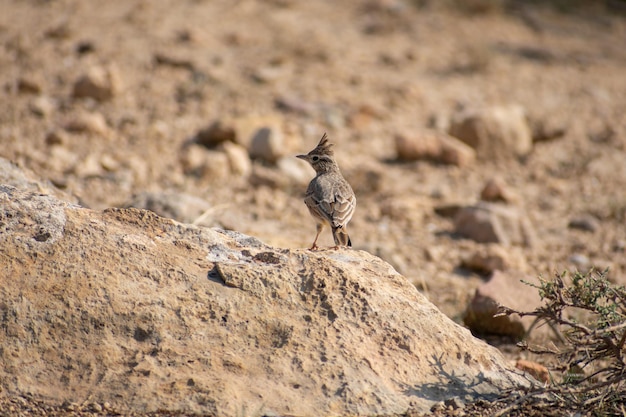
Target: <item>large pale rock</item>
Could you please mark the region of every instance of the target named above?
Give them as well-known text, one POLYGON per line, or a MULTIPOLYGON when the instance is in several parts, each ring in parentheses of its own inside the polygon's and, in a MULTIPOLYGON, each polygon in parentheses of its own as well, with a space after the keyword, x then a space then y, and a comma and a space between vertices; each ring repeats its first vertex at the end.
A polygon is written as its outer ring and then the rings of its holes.
POLYGON ((242 234, 180 224, 140 209, 89 210, 25 188, 0 184, 0 328, 0 389, 9 395, 30 393, 53 403, 107 403, 115 409, 144 412, 158 410, 226 416, 242 416, 242 410, 254 410, 259 415, 338 416, 404 413, 409 409, 427 412, 433 404, 456 396, 466 401, 498 394, 509 387, 527 384, 526 380, 510 369, 501 354, 443 315, 404 278, 383 261, 365 252, 352 250, 305 251, 273 248, 242 234))
POLYGON ((449 134, 459 139, 475 149, 478 157, 484 159, 492 159, 505 158, 513 156, 518 157, 528 154, 532 149, 533 141, 531 132, 523 107, 516 105, 507 105, 463 110, 452 117, 449 134))

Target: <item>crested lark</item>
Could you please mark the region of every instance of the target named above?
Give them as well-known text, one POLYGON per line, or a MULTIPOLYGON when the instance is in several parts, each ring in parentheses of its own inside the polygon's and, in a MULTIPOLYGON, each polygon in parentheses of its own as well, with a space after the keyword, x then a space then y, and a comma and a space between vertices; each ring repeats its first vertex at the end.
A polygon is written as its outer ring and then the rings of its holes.
POLYGON ((336 247, 341 246, 352 246, 347 229, 347 224, 351 220, 356 204, 356 197, 351 187, 343 177, 337 164, 333 157, 332 144, 329 143, 325 133, 316 148, 305 155, 297 155, 297 157, 310 163, 316 172, 316 176, 309 184, 304 201, 310 212, 317 222, 317 234, 310 250, 317 248, 316 242, 325 225, 330 225, 336 247))

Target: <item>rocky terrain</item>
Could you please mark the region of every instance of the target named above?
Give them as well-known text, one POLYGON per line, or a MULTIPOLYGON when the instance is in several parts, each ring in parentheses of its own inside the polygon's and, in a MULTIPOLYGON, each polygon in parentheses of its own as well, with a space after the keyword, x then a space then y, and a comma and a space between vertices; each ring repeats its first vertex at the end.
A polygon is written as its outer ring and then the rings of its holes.
MULTIPOLYGON (((190 298, 202 285, 228 292, 244 286, 246 280, 229 285, 210 274, 216 261, 201 255, 216 236, 210 226, 239 233, 221 237, 250 255, 240 261, 299 273, 307 262, 360 262, 378 268, 368 273, 403 280, 374 257, 387 261, 420 292, 402 284, 400 292, 418 305, 429 305, 422 295, 456 323, 469 325, 475 333, 520 337, 529 323, 491 321, 493 301, 534 306, 538 296, 518 282, 567 270, 608 269, 611 281, 626 285, 626 76, 625 24, 622 2, 551 6, 512 1, 449 2, 376 0, 362 2, 230 1, 109 1, 96 6, 76 0, 0 0, 0 155, 3 159, 3 289, 19 268, 49 267, 36 282, 20 281, 3 309, 17 315, 3 318, 4 336, 25 342, 3 380, 4 391, 68 399, 74 389, 98 386, 93 395, 126 372, 129 383, 115 388, 123 391, 138 381, 163 390, 163 402, 185 389, 205 396, 209 383, 162 387, 166 372, 149 353, 161 333, 142 325, 164 320, 177 349, 187 349, 183 314, 165 315, 162 290, 190 298), (88 317, 115 317, 106 285, 127 293, 140 310, 119 334, 136 348, 93 353, 94 361, 76 364, 39 344, 43 336, 22 320, 48 320, 49 325, 63 326, 64 313, 35 318, 36 307, 18 303, 56 303, 71 311, 75 301, 49 298, 46 285, 73 279, 91 299, 75 293, 86 315, 77 321, 93 344, 111 330, 88 317), (309 151, 326 131, 343 172, 357 194, 357 210, 349 228, 355 251, 307 253, 316 229, 301 199, 313 171, 293 155, 309 151), (97 253, 86 276, 78 266, 86 262, 78 249, 67 259, 53 248, 69 231, 32 228, 67 221, 68 211, 84 215, 83 239, 117 239, 118 252, 97 253), (33 353, 36 348, 39 362, 65 363, 67 376, 58 392, 45 392, 36 381, 64 377, 58 370, 40 368, 41 374, 21 374, 20 356, 33 353), (17 201, 43 199, 56 209, 26 216, 25 229, 12 229, 6 215, 17 201), (132 265, 148 274, 141 280, 126 282, 119 266, 132 265), (195 273, 180 273, 185 253, 197 261, 195 273), (121 361, 128 367, 111 376, 99 367, 121 361), (174 230, 206 237, 191 243, 170 233, 174 230), (161 257, 152 246, 161 239, 171 242, 161 257), (255 239, 254 247, 236 242, 240 233, 255 239), (39 284, 46 297, 23 296, 39 284), (177 224, 138 210, 119 210, 126 207, 148 209, 177 224), (137 248, 130 261, 118 258, 129 247, 137 248), (138 230, 115 232, 109 222, 138 230), (26 233, 19 253, 17 230, 26 233), (261 260, 253 258, 264 251, 275 255, 261 260)), ((322 375, 310 386, 346 382, 345 392, 355 392, 355 377, 322 375)), ((289 379, 275 377, 265 391, 287 396, 289 379)), ((345 296, 345 284, 329 281, 328 298, 345 296)), ((363 290, 372 291, 376 281, 359 282, 370 274, 349 275, 363 290)), ((398 391, 394 383, 371 379, 383 393, 398 391)), ((380 413, 382 408, 356 409, 344 404, 346 413, 380 413)), ((148 408, 139 393, 125 405, 148 408)), ((517 350, 502 347, 510 360, 525 359, 517 350)), ((361 347, 352 339, 342 341, 347 352, 361 347)), ((478 343, 462 330, 452 327, 466 343, 478 343)), ((183 367, 210 366, 210 361, 197 359, 183 367)), ((333 245, 328 230, 321 238, 321 245, 333 245)), ((333 306, 351 316, 350 304, 333 306)), ((255 323, 266 332, 277 323, 255 323)), ((380 298, 382 313, 393 301, 380 298)), ((390 394, 385 401, 407 405, 390 394)), ((407 332, 416 324, 396 323, 407 332)), ((399 355, 413 355, 410 344, 399 355)), ((13 355, 3 348, 3 361, 13 355)), ((188 357, 177 350, 175 360, 188 357)))

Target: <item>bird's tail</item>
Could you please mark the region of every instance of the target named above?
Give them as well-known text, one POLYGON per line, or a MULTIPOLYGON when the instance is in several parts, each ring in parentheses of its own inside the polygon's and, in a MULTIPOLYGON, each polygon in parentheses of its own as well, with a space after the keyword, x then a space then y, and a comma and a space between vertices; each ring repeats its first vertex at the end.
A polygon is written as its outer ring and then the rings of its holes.
POLYGON ((347 229, 344 227, 337 227, 332 230, 335 243, 338 246, 344 246, 351 247, 352 245, 347 229))

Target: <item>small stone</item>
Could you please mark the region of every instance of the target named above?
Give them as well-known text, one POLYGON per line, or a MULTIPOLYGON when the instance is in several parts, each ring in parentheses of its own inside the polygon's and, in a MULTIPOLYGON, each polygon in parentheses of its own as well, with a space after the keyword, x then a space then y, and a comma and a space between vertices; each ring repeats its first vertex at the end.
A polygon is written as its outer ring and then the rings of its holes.
POLYGON ((91 98, 100 101, 104 101, 112 99, 121 90, 121 78, 116 66, 110 66, 106 68, 97 66, 92 68, 84 75, 79 78, 75 83, 73 87, 73 97, 78 98, 91 98))
POLYGON ((491 274, 497 270, 503 271, 509 268, 509 265, 513 262, 509 259, 510 257, 509 250, 497 245, 489 245, 485 247, 481 247, 467 259, 463 260, 462 264, 465 268, 482 273, 491 274))
POLYGON ((597 231, 600 226, 599 221, 594 217, 590 215, 583 215, 578 217, 573 218, 569 221, 568 226, 569 228, 576 229, 588 232, 593 232, 597 231))
POLYGON ((186 57, 181 55, 173 55, 170 53, 165 53, 159 52, 154 55, 154 62, 159 65, 169 66, 173 68, 177 68, 184 69, 191 71, 195 70, 195 65, 193 61, 186 57))
POLYGON ((230 142, 222 142, 221 148, 225 153, 227 155, 230 166, 231 172, 237 175, 244 176, 248 176, 252 170, 252 164, 247 150, 242 146, 238 144, 230 142))
POLYGON ((29 109, 36 115, 42 117, 48 117, 56 108, 56 104, 50 97, 44 96, 38 96, 30 102, 29 109))
POLYGON ((231 169, 229 158, 225 152, 209 150, 203 146, 195 144, 191 144, 184 147, 180 160, 185 174, 212 181, 221 180, 225 179, 230 175, 231 169))
POLYGON ((80 133, 86 132, 106 135, 109 130, 104 116, 100 113, 92 113, 82 112, 77 114, 64 125, 66 131, 80 133))
POLYGON ((40 79, 30 76, 23 76, 18 79, 17 88, 20 93, 24 93, 37 94, 41 93, 43 89, 42 86, 42 82, 40 79))
POLYGON ((120 163, 114 158, 110 155, 109 154, 105 154, 100 157, 100 164, 102 168, 109 172, 113 172, 117 171, 120 167, 120 163))
POLYGON ((475 149, 479 158, 491 159, 526 156, 532 149, 533 143, 530 128, 527 121, 524 109, 517 105, 508 105, 464 110, 452 116, 450 128, 448 133, 475 149))
POLYGON ((531 118, 530 120, 532 136, 532 139, 534 143, 551 141, 562 137, 566 134, 567 130, 566 125, 556 125, 550 124, 544 120, 537 120, 531 118))
POLYGON ((250 145, 249 152, 250 156, 254 159, 260 159, 273 165, 283 155, 284 147, 284 138, 282 133, 278 128, 263 127, 256 132, 253 137, 250 145))
POLYGON ((315 110, 315 106, 311 103, 305 101, 295 96, 285 95, 287 96, 279 96, 275 101, 275 105, 278 109, 286 112, 290 112, 303 115, 309 115, 313 114, 315 110))
POLYGON ((414 135, 406 135, 404 134, 396 135, 395 142, 397 157, 398 161, 406 161, 427 160, 448 165, 465 166, 473 162, 475 158, 475 152, 470 147, 456 139, 444 133, 438 132, 426 132, 414 135))
POLYGON ((516 363, 515 367, 529 374, 538 380, 545 383, 550 383, 550 377, 549 370, 544 366, 535 362, 521 359, 518 359, 516 363))
POLYGON ((236 142, 236 132, 234 127, 227 125, 220 120, 214 122, 209 126, 199 131, 195 137, 195 142, 209 148, 213 148, 224 142, 236 142))
POLYGON ((568 258, 570 262, 579 267, 583 268, 587 268, 590 264, 590 259, 586 256, 582 254, 576 253, 577 254, 573 254, 568 258))
POLYGON ((102 173, 102 167, 100 163, 99 156, 96 154, 91 154, 84 158, 80 160, 80 161, 73 170, 76 175, 83 178, 87 177, 91 177, 100 176, 102 173))
POLYGON ((255 81, 259 83, 270 83, 275 81, 285 76, 287 72, 283 66, 267 66, 256 69, 252 74, 251 78, 255 81))
POLYGON ((485 201, 494 202, 505 202, 510 203, 515 201, 518 199, 507 189, 505 182, 498 178, 492 178, 485 184, 481 192, 480 196, 481 200, 485 201))
POLYGON ((521 244, 529 247, 533 245, 536 240, 535 233, 527 217, 520 212, 517 208, 490 203, 481 202, 476 205, 464 207, 456 214, 454 222, 455 224, 455 233, 480 243, 499 243, 504 246, 509 246, 513 244, 521 244))
POLYGON ((102 412, 102 406, 98 403, 94 402, 89 405, 89 409, 94 412, 102 412))
POLYGON ((67 134, 64 132, 60 130, 55 129, 55 130, 50 131, 46 134, 45 141, 46 145, 51 146, 58 145, 62 145, 66 143, 67 143, 67 134))

